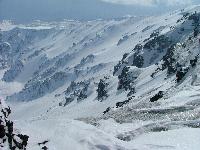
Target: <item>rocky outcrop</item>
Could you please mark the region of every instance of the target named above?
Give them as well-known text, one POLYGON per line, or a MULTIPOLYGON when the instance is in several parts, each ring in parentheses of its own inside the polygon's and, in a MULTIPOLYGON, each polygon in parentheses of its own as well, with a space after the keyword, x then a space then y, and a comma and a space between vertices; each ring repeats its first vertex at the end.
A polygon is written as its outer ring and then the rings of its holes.
POLYGON ((0 111, 1 109, 0 116, 0 149, 15 150, 26 150, 26 149, 28 142, 29 137, 28 135, 24 135, 16 132, 15 128, 14 130, 14 125, 12 121, 8 119, 9 114, 10 116, 11 111, 10 107, 6 106, 3 100, 0 99, 0 111))
POLYGON ((108 93, 107 88, 109 84, 106 82, 106 78, 102 79, 101 78, 98 84, 98 87, 96 91, 97 91, 97 97, 99 101, 103 101, 104 99, 108 97, 108 93))
POLYGON ((163 91, 159 91, 156 95, 150 98, 150 102, 154 102, 157 101, 163 97, 163 91))
POLYGON ((67 89, 64 93, 65 93, 65 98, 61 103, 60 101, 59 106, 65 106, 69 104, 75 100, 78 102, 80 102, 85 99, 91 94, 90 87, 91 82, 90 80, 86 80, 84 81, 78 82, 72 81, 68 88, 67 89))

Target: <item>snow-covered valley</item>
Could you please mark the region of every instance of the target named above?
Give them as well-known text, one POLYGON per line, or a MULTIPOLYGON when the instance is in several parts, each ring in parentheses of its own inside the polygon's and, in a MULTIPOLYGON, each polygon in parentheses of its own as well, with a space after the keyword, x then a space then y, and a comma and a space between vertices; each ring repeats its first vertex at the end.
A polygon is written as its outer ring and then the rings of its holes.
MULTIPOLYGON (((36 150, 42 149, 59 150, 183 150, 199 150, 200 144, 200 60, 199 56, 200 50, 200 6, 194 6, 183 10, 178 10, 161 16, 147 17, 127 17, 110 20, 98 20, 83 22, 71 20, 66 20, 62 22, 45 22, 37 21, 31 24, 23 25, 15 25, 5 22, 0 23, 0 95, 2 104, 7 103, 12 112, 9 116, 3 114, 5 127, 7 118, 14 122, 14 132, 29 136, 28 143, 25 149, 36 150)), ((2 149, 8 149, 9 145, 1 140, 2 149)), ((13 145, 17 145, 13 137, 13 145)), ((3 105, 2 110, 8 107, 3 105)))

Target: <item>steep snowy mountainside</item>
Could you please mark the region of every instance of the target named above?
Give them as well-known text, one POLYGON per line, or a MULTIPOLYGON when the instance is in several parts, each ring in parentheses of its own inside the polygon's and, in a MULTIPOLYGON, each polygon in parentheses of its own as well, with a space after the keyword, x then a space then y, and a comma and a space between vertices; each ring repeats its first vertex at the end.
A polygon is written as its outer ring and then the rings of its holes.
POLYGON ((53 87, 49 87, 43 82, 54 82, 53 75, 59 75, 64 82, 61 83, 70 82, 76 79, 76 76, 84 76, 84 74, 91 73, 99 69, 105 68, 120 58, 124 51, 120 50, 116 45, 123 33, 125 23, 130 29, 133 22, 138 19, 132 18, 117 21, 113 20, 109 21, 94 21, 83 23, 75 21, 71 21, 60 23, 56 25, 52 23, 49 28, 45 27, 47 24, 36 24, 28 26, 20 26, 9 31, 3 32, 2 41, 2 46, 8 47, 5 56, 2 61, 2 69, 7 67, 11 68, 4 74, 3 80, 7 82, 18 81, 25 84, 25 89, 20 93, 13 97, 18 100, 31 100, 40 97, 49 92, 61 86, 59 83, 53 87), (38 88, 38 90, 43 90, 42 93, 36 92, 37 96, 33 93, 26 93, 30 91, 29 88, 38 88), (108 56, 111 52, 113 56, 111 60, 108 56), (30 94, 30 98, 25 96, 26 94, 30 94), (42 89, 38 86, 43 86, 45 87, 42 89), (7 43, 10 43, 6 46, 3 46, 7 43), (43 89, 48 88, 47 90, 43 89), (112 52, 116 51, 116 53, 112 52))
POLYGON ((109 20, 98 20, 86 22, 68 21, 47 23, 38 21, 29 25, 15 25, 15 28, 8 30, 2 30, 0 38, 0 57, 2 77, 0 88, 4 89, 0 93, 7 101, 13 111, 11 117, 18 128, 31 137, 27 149, 39 149, 43 146, 56 150, 73 149, 78 150, 83 149, 87 150, 94 149, 128 150, 137 149, 141 150, 170 149, 197 150, 199 145, 199 116, 200 112, 199 91, 199 75, 200 29, 199 25, 200 11, 200 6, 196 6, 157 17, 138 18, 132 17, 109 20), (42 141, 47 141, 43 144, 37 144, 42 141), (13 87, 8 85, 15 83, 13 87))
POLYGON ((147 18, 141 21, 136 18, 127 18, 120 20, 102 21, 102 20, 87 22, 68 21, 57 24, 53 23, 48 24, 39 22, 32 25, 24 26, 20 25, 12 30, 3 33, 3 46, 5 42, 9 43, 7 53, 3 61, 2 67, 11 67, 4 75, 3 80, 8 82, 17 81, 24 83, 26 87, 21 92, 9 98, 10 99, 23 100, 32 100, 45 95, 45 94, 53 91, 64 84, 76 80, 77 76, 81 76, 81 81, 85 75, 87 80, 88 76, 84 74, 92 73, 97 70, 109 75, 109 71, 113 69, 112 64, 119 60, 124 53, 132 50, 138 42, 145 40, 154 30, 162 28, 168 28, 176 22, 170 16, 166 16, 167 20, 160 20, 160 18, 154 18, 155 22, 151 22, 152 18, 147 18), (62 84, 59 83, 52 86, 51 82, 55 82, 55 74, 60 76, 59 79, 63 80, 62 84), (85 58, 92 59, 85 62, 84 61, 85 58), (32 94, 33 88, 37 90, 32 94), (109 57, 111 53, 113 57, 109 57), (104 68, 104 72, 100 70, 104 68), (11 55, 9 51, 12 51, 11 55))

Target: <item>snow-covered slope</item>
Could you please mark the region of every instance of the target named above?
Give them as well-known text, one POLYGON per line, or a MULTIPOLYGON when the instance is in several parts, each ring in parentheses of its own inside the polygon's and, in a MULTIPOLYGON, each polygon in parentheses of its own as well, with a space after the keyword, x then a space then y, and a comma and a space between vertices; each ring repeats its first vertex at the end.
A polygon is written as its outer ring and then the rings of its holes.
POLYGON ((1 95, 11 107, 12 111, 11 117, 17 128, 30 136, 28 148, 35 150, 45 148, 63 150, 67 149, 82 150, 98 149, 103 150, 127 150, 136 149, 143 150, 158 149, 197 150, 199 145, 200 109, 199 92, 200 88, 199 73, 199 56, 200 48, 199 39, 200 5, 156 17, 139 18, 133 17, 109 20, 97 20, 85 22, 69 21, 47 23, 38 21, 28 25, 10 25, 6 28, 7 22, 0 24, 1 31, 0 42, 0 63, 2 79, 0 83, 1 95))

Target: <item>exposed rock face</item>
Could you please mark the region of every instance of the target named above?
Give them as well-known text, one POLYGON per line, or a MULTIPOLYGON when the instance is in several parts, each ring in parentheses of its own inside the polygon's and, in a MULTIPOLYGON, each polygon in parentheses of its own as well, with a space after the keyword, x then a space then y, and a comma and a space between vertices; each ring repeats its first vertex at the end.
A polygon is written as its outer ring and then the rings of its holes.
POLYGON ((13 150, 26 150, 26 149, 28 142, 29 137, 28 135, 24 135, 16 132, 14 128, 14 125, 12 121, 8 119, 8 115, 9 116, 11 112, 10 107, 6 106, 3 100, 0 100, 0 107, 1 111, 0 116, 0 147, 4 149, 13 150))
POLYGON ((150 102, 154 102, 159 100, 159 99, 163 97, 163 91, 159 91, 156 95, 151 98, 150 97, 150 102))
POLYGON ((124 67, 121 74, 118 76, 119 82, 118 86, 118 90, 123 89, 128 90, 130 87, 130 83, 132 82, 130 77, 128 73, 129 71, 129 67, 124 67))
POLYGON ((176 75, 176 79, 178 83, 182 80, 189 70, 189 68, 181 68, 181 69, 177 71, 176 75))
POLYGON ((108 97, 107 90, 108 83, 106 83, 106 79, 100 79, 100 81, 99 81, 97 90, 96 90, 98 94, 97 97, 99 101, 101 101, 106 98, 108 97))
POLYGON ((67 89, 64 93, 65 93, 65 98, 61 103, 60 101, 59 106, 65 106, 69 104, 75 100, 77 100, 77 102, 80 102, 85 99, 91 94, 90 87, 91 81, 89 80, 84 80, 86 81, 76 82, 72 81, 71 83, 67 89))
POLYGON ((124 67, 121 73, 118 77, 119 82, 118 83, 118 88, 116 89, 121 90, 129 91, 128 96, 130 96, 134 94, 135 92, 134 82, 141 73, 141 69, 140 68, 129 66, 131 67, 124 67))

